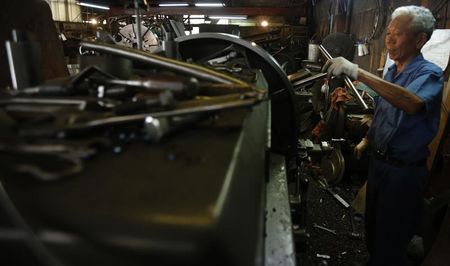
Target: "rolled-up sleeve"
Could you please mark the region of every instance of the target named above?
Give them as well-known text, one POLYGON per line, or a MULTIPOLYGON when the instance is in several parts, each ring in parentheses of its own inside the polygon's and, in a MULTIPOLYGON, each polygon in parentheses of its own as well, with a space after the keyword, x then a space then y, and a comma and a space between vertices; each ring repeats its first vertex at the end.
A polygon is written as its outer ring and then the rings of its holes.
POLYGON ((427 71, 421 74, 412 81, 407 87, 407 89, 417 95, 423 102, 425 106, 427 112, 434 109, 438 104, 438 107, 442 99, 442 95, 443 77, 442 72, 436 71, 427 71))

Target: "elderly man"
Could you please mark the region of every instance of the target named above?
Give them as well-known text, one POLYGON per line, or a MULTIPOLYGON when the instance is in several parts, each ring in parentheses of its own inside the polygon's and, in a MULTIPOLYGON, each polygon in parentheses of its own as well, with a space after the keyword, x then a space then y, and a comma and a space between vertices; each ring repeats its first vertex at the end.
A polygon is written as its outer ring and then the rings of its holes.
POLYGON ((426 8, 414 6, 398 7, 393 13, 385 38, 385 45, 391 59, 396 63, 389 68, 383 80, 343 58, 330 59, 323 68, 328 74, 338 76, 344 74, 365 83, 378 93, 379 97, 375 101, 375 111, 372 124, 366 136, 354 149, 358 158, 368 145, 373 148, 368 177, 366 203, 366 231, 368 251, 370 255, 368 265, 406 265, 406 248, 415 231, 420 220, 425 179, 427 174, 425 162, 428 155, 427 146, 437 132, 439 122, 440 104, 442 96, 443 74, 440 68, 423 58, 420 50, 432 35, 435 20, 431 12, 426 8))

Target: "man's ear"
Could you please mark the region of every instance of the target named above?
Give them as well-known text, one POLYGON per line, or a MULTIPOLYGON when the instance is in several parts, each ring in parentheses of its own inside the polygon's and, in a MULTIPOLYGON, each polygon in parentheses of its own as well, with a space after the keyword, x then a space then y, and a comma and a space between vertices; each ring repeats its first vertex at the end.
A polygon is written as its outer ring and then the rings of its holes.
POLYGON ((425 44, 428 40, 428 37, 426 33, 422 32, 418 34, 416 40, 416 48, 420 50, 421 50, 421 49, 425 44))

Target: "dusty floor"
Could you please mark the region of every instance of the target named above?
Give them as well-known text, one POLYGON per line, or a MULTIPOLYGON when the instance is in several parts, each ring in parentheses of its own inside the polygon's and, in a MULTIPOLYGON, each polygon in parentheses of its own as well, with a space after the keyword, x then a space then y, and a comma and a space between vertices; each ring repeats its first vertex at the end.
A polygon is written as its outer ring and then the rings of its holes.
MULTIPOLYGON (((297 265, 301 266, 332 265, 353 265, 352 262, 365 262, 367 258, 367 252, 364 239, 355 239, 349 236, 352 231, 349 208, 348 210, 328 192, 323 189, 315 180, 311 180, 308 193, 308 204, 307 239, 306 244, 297 247, 297 265), (337 231, 336 234, 314 227, 315 224, 321 226, 337 231)), ((350 185, 350 182, 343 182, 335 188, 336 192, 345 200, 350 204, 358 190, 358 185, 350 185)), ((355 231, 363 235, 364 229, 362 218, 356 217, 360 219, 354 219, 355 231)))
MULTIPOLYGON (((321 266, 325 265, 334 266, 362 266, 367 262, 368 254, 365 243, 364 234, 364 221, 362 215, 351 215, 351 207, 347 209, 327 191, 323 189, 317 181, 313 179, 310 182, 308 194, 308 207, 307 234, 306 243, 301 242, 296 244, 297 260, 297 266, 321 266), (359 239, 349 236, 352 231, 351 216, 355 217, 354 220, 355 233, 358 233, 363 237, 359 239), (335 231, 335 234, 323 229, 317 228, 318 225, 335 231)), ((334 187, 334 191, 342 197, 350 205, 361 186, 362 182, 345 180, 334 187)), ((421 265, 423 257, 417 256, 414 252, 409 252, 409 266, 417 266, 421 265)))

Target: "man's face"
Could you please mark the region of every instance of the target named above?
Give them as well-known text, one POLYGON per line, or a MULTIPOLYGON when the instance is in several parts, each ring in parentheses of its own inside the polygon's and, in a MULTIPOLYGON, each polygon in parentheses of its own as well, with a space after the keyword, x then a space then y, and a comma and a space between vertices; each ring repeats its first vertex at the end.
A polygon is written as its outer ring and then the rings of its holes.
POLYGON ((385 45, 389 54, 390 58, 395 61, 402 62, 409 59, 417 53, 421 48, 418 42, 419 35, 413 32, 409 27, 411 19, 406 16, 399 16, 392 20, 388 26, 386 35, 385 40, 385 45))

